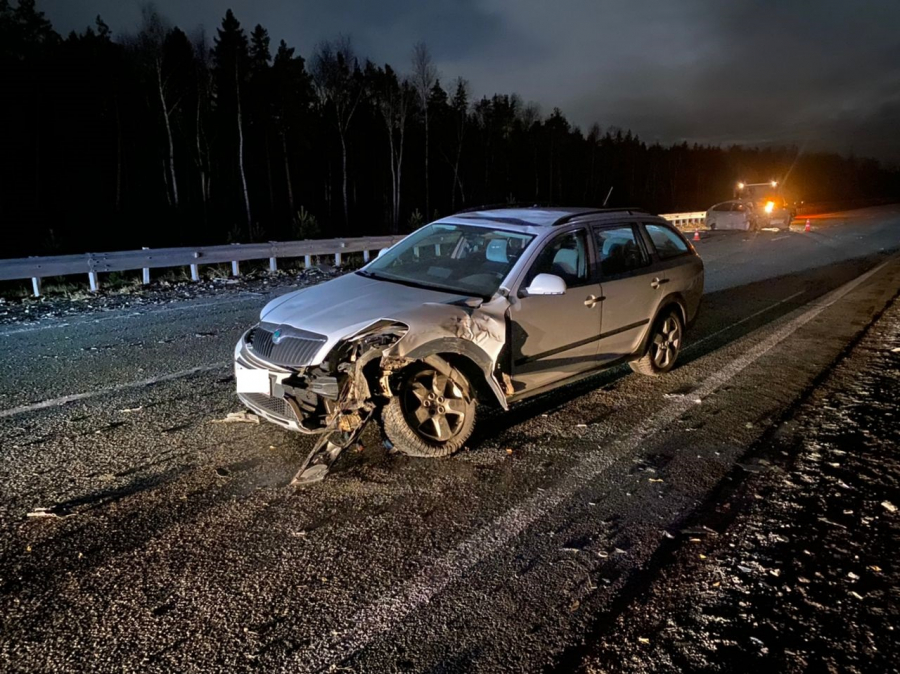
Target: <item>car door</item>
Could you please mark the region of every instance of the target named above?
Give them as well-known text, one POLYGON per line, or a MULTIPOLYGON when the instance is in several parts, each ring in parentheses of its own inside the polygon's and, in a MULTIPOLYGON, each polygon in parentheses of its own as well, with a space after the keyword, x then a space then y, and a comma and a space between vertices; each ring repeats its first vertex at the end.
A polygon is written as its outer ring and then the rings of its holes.
POLYGON ((603 294, 601 328, 601 337, 598 350, 598 362, 610 361, 629 356, 635 353, 641 343, 650 321, 655 314, 660 299, 664 294, 668 279, 652 267, 650 254, 635 222, 626 222, 618 224, 592 227, 599 263, 603 294))
POLYGON ((512 383, 516 393, 534 390, 595 367, 600 324, 600 306, 601 288, 596 278, 587 228, 581 227, 558 234, 544 244, 519 285, 515 301, 509 310, 512 383), (528 296, 527 289, 532 280, 540 273, 557 275, 566 282, 566 293, 559 295, 528 296))

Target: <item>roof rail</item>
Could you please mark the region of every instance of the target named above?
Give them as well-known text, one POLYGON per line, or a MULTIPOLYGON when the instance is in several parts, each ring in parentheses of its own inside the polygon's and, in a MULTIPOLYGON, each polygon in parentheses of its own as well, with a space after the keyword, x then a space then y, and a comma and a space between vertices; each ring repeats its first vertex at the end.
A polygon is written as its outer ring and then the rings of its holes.
POLYGON ((629 215, 642 214, 649 214, 646 210, 634 207, 620 207, 618 208, 604 208, 567 214, 554 221, 551 226, 558 226, 566 223, 581 217, 607 213, 625 213, 629 215))
POLYGON ((557 204, 549 202, 536 202, 531 201, 527 202, 507 202, 487 204, 465 208, 454 212, 452 215, 481 211, 496 210, 512 208, 530 208, 557 207, 557 204))

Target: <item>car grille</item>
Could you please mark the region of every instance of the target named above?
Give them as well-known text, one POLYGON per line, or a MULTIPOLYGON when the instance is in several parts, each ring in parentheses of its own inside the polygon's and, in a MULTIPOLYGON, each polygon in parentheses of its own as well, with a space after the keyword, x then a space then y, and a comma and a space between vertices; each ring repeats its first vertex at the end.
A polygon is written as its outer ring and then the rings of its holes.
POLYGON ((283 399, 259 393, 239 393, 238 396, 248 407, 267 413, 282 420, 294 422, 298 421, 290 405, 283 399))
POLYGON ((262 324, 252 330, 247 337, 248 346, 251 352, 261 358, 274 364, 289 367, 298 367, 310 364, 312 360, 327 340, 325 336, 292 328, 285 328, 278 326, 268 327, 262 324), (276 345, 274 339, 274 333, 279 330, 285 333, 276 345))

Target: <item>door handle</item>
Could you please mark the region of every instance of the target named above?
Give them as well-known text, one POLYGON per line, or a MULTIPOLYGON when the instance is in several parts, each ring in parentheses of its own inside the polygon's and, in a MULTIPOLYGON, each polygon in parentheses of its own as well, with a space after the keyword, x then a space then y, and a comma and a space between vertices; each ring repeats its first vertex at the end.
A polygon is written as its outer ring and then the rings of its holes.
POLYGON ((661 279, 657 277, 658 278, 654 278, 651 282, 651 287, 655 289, 658 289, 661 285, 669 282, 669 279, 661 279))
POLYGON ((593 308, 596 304, 606 299, 602 295, 601 297, 597 297, 593 295, 589 295, 584 301, 584 305, 589 308, 593 308))

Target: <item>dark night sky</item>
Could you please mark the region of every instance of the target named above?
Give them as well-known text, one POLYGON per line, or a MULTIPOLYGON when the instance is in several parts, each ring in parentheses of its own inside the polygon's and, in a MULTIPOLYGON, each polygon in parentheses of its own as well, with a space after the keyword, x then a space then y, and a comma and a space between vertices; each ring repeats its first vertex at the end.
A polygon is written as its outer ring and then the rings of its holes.
MULTIPOLYGON (((786 143, 900 161, 900 0, 554 0, 461 0, 441 3, 422 0, 331 0, 327 2, 292 0, 156 0, 157 9, 187 31, 202 24, 211 34, 229 6, 248 30, 258 22, 268 28, 274 42, 282 38, 308 57, 317 41, 348 33, 361 56, 407 68, 412 44, 423 39, 430 45, 445 83, 459 74, 471 81, 474 95, 516 92, 526 101, 536 101, 546 114, 556 105, 584 129, 593 122, 631 128, 646 140, 711 142, 786 143)), ((99 12, 115 33, 131 32, 139 23, 139 0, 38 0, 59 32, 86 27, 99 12)))

